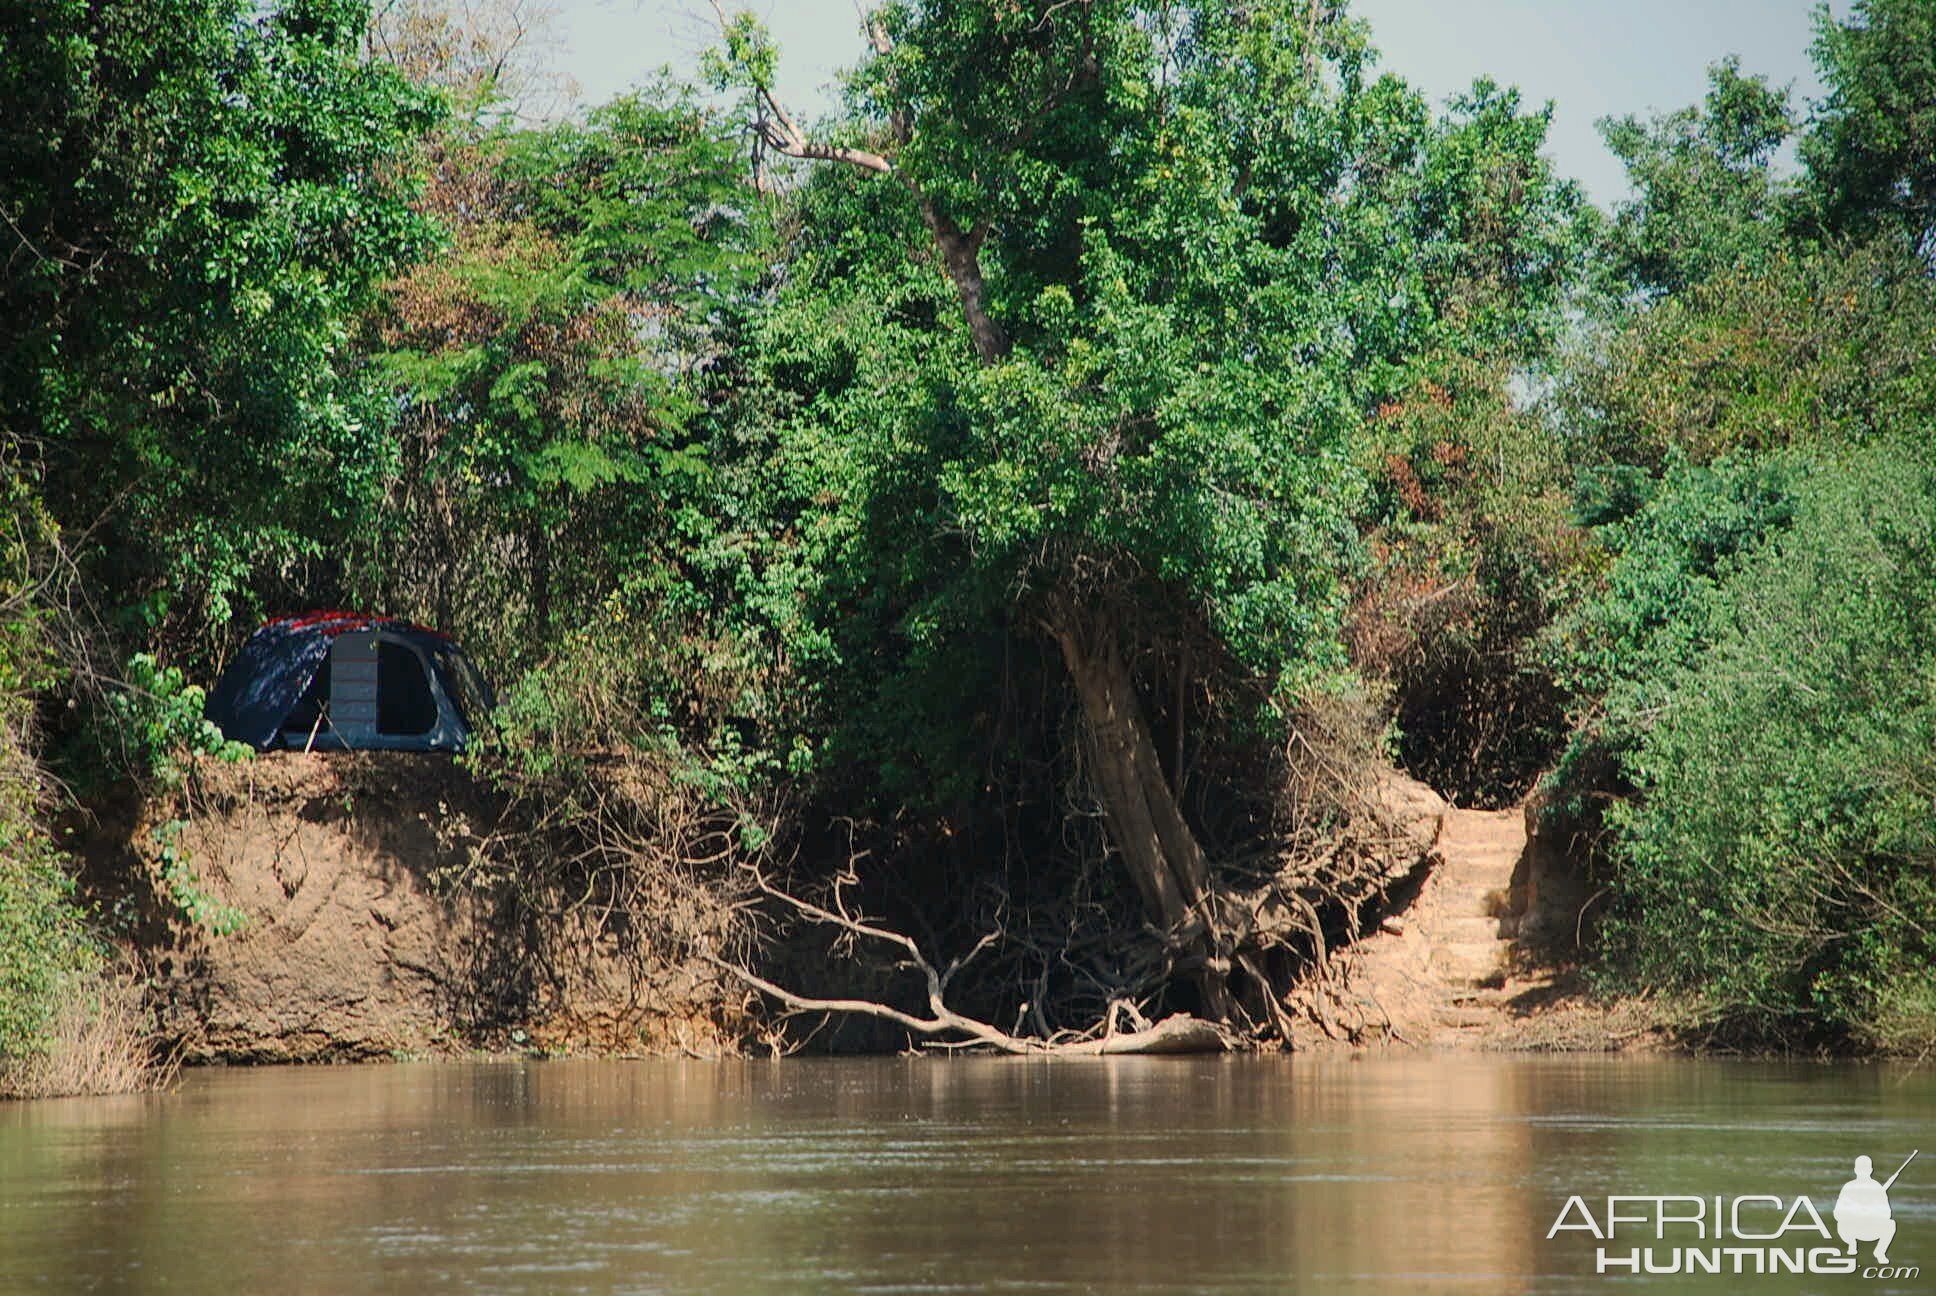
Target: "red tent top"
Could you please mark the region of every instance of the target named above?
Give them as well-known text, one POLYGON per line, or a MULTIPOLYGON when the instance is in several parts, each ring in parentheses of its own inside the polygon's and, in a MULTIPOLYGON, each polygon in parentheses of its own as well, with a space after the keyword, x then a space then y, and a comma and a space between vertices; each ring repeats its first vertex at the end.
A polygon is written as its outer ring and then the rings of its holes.
POLYGON ((265 621, 258 631, 273 628, 289 631, 308 630, 328 637, 374 629, 393 629, 425 634, 449 641, 451 637, 439 630, 400 619, 350 611, 330 609, 273 617, 265 621))

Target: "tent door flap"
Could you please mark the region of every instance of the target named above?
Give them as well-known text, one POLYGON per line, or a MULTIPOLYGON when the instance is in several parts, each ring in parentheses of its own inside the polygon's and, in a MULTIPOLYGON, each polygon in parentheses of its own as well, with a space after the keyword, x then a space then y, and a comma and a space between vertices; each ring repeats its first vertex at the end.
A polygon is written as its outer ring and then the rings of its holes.
POLYGON ((373 633, 346 633, 336 637, 331 648, 330 713, 332 726, 346 741, 373 736, 377 730, 379 678, 377 635, 373 633))

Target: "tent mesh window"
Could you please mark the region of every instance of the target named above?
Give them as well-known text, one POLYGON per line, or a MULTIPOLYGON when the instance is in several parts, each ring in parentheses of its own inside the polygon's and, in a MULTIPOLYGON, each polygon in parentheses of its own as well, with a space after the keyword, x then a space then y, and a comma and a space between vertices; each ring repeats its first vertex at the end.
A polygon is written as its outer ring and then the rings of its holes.
POLYGON ((435 654, 435 659, 448 696, 458 712, 459 719, 467 729, 474 728, 478 722, 490 709, 484 698, 483 690, 469 662, 452 652, 439 650, 435 654))
POLYGON ((327 707, 331 686, 330 660, 326 655, 308 687, 282 723, 282 731, 307 739, 310 735, 328 730, 327 707))
POLYGON ((377 731, 385 735, 414 736, 428 733, 437 723, 438 711, 420 656, 410 647, 385 641, 378 644, 377 731))

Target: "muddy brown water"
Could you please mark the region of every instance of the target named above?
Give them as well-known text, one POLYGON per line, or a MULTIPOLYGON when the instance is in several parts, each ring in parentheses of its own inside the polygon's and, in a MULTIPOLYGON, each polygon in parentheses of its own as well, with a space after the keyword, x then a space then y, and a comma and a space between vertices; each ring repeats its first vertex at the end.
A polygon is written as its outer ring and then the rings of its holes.
MULTIPOLYGON (((1936 1072, 1901 1067, 1606 1058, 1412 1057, 1340 1061, 882 1059, 732 1063, 498 1062, 188 1072, 173 1095, 0 1105, 0 1292, 1693 1292, 1936 1290, 1936 1072), (1742 1229, 1768 1230, 1804 1194, 1831 1227, 1834 1198, 1856 1155, 1871 1154, 1882 1179, 1912 1147, 1924 1152, 1890 1192, 1898 1231, 1890 1260, 1925 1271, 1912 1277, 1726 1274, 1614 1278, 1594 1274, 1596 1241, 1583 1229, 1546 1235, 1572 1194, 1603 1218, 1605 1196, 1673 1194, 1780 1199, 1745 1205, 1742 1229)), ((1653 1240, 1653 1225, 1619 1224, 1615 1258, 1653 1240)))

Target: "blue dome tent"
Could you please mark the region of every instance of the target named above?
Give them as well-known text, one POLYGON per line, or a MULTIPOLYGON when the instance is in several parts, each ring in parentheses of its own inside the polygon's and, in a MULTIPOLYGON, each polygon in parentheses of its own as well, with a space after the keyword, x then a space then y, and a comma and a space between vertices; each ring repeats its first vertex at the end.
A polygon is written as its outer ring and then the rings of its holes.
POLYGON ((494 703, 488 687, 451 639, 440 632, 400 620, 337 610, 271 619, 255 631, 208 697, 204 714, 229 738, 258 748, 461 751, 474 727, 494 703))

